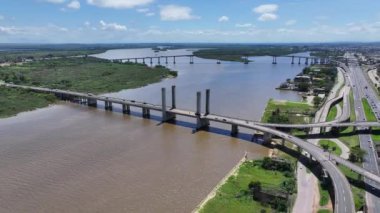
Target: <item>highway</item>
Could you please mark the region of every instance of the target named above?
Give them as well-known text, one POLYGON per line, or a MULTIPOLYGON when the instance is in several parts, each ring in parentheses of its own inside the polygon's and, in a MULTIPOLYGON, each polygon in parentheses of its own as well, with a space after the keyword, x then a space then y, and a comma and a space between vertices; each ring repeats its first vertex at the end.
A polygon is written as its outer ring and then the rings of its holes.
MULTIPOLYGON (((354 102, 357 120, 361 121, 365 121, 366 119, 363 107, 362 100, 363 97, 367 99, 371 106, 374 112, 378 115, 380 115, 379 106, 380 102, 378 99, 378 97, 365 77, 363 72, 360 67, 356 59, 353 54, 346 54, 346 57, 349 58, 349 75, 353 85, 354 102)), ((359 134, 360 146, 362 149, 366 150, 367 154, 364 158, 363 168, 375 174, 379 175, 378 158, 377 153, 374 147, 371 135, 367 134, 359 134)), ((373 213, 380 211, 380 198, 367 191, 374 191, 370 188, 366 190, 366 200, 368 212, 373 213)), ((367 178, 364 178, 365 182, 370 185, 379 189, 380 185, 367 178)))

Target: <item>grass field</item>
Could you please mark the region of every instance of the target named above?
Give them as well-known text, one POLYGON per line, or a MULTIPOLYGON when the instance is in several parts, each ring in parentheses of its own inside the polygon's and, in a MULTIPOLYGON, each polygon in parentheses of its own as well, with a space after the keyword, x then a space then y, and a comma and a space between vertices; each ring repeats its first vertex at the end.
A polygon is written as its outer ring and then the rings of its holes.
POLYGON ((330 110, 327 116, 326 121, 332 121, 336 119, 337 113, 337 107, 335 104, 330 110))
POLYGON ((311 106, 305 103, 299 102, 283 101, 279 101, 271 99, 268 102, 261 120, 263 121, 261 122, 268 122, 269 119, 273 112, 275 112, 278 108, 280 112, 280 113, 288 117, 290 123, 308 123, 307 121, 311 119, 315 112, 315 109, 311 106))
MULTIPOLYGON (((375 122, 378 120, 373 112, 371 107, 367 100, 368 99, 362 98, 362 101, 363 107, 367 121, 375 122)), ((372 140, 376 143, 380 143, 380 128, 376 127, 373 127, 372 130, 372 140)))
POLYGON ((38 108, 44 107, 55 102, 56 100, 55 96, 47 94, 42 94, 31 92, 25 90, 13 89, 8 88, 0 87, 0 118, 8 117, 13 116, 21 112, 26 111, 32 110, 38 108))
POLYGON ((289 178, 284 176, 283 172, 266 170, 259 165, 252 163, 252 161, 248 161, 243 163, 239 169, 237 176, 230 177, 226 183, 220 187, 216 194, 214 198, 207 202, 200 212, 205 213, 218 213, 237 212, 242 213, 247 212, 260 212, 262 209, 268 212, 272 212, 269 206, 264 206, 258 202, 252 199, 251 195, 243 195, 248 188, 248 184, 252 181, 260 181, 262 185, 262 188, 275 189, 280 189, 281 183, 289 178))
MULTIPOLYGON (((355 134, 354 133, 354 129, 353 127, 349 127, 340 132, 341 133, 338 138, 348 146, 349 148, 354 147, 359 145, 359 137, 355 134)), ((353 109, 351 110, 350 111, 350 121, 353 122, 356 120, 355 110, 354 103, 353 94, 351 90, 350 95, 350 109, 353 109)))
POLYGON ((361 209, 365 203, 365 196, 364 189, 358 187, 352 184, 352 183, 361 184, 365 185, 364 184, 360 175, 359 175, 355 172, 352 171, 348 168, 342 165, 339 165, 339 167, 342 172, 348 179, 351 184, 351 186, 354 198, 355 206, 355 207, 357 211, 361 209))
POLYGON ((340 156, 342 153, 342 151, 340 147, 334 142, 330 140, 323 139, 319 141, 319 145, 321 146, 326 145, 328 146, 328 150, 335 154, 335 155, 340 156))
POLYGON ((112 63, 108 61, 92 58, 66 58, 68 59, 48 60, 40 61, 17 66, 4 67, 0 68, 0 80, 11 82, 18 84, 30 85, 83 92, 102 93, 119 91, 123 89, 127 89, 141 87, 151 83, 157 82, 166 77, 176 76, 176 72, 171 71, 163 67, 151 68, 145 65, 139 64, 126 64, 112 63))

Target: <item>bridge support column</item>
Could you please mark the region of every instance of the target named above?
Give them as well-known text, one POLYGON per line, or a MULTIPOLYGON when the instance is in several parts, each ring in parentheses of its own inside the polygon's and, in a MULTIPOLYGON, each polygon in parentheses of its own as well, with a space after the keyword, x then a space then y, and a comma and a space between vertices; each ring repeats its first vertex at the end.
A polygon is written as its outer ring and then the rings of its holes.
POLYGON ((122 108, 123 114, 130 114, 130 105, 124 104, 123 103, 122 108))
POLYGON ((277 57, 275 56, 273 56, 273 59, 272 64, 277 64, 277 57))
POLYGON ((150 116, 150 109, 146 108, 142 108, 142 114, 143 118, 149 118, 150 116))
POLYGON ((270 143, 272 139, 272 134, 265 132, 263 137, 264 143, 270 143))
POLYGON ((243 58, 244 64, 249 64, 248 56, 244 56, 243 58))
POLYGON ((158 58, 158 65, 162 64, 161 63, 160 59, 162 58, 158 57, 157 60, 158 58))
POLYGON ((320 127, 320 134, 325 134, 326 130, 326 128, 324 127, 320 127))
POLYGON ((292 60, 291 64, 294 64, 294 56, 292 56, 292 60))
POLYGON ((194 64, 194 61, 193 56, 190 56, 190 64, 194 64))
POLYGON ((145 64, 145 58, 141 59, 143 60, 143 64, 145 64))
POLYGON ((135 62, 136 64, 138 62, 136 57, 135 62))
POLYGON ((238 131, 238 126, 234 124, 232 124, 231 129, 231 136, 235 136, 234 137, 238 135, 239 129, 238 131))
POLYGON ((168 57, 165 57, 165 64, 168 64, 168 57))
POLYGON ((208 128, 209 124, 209 121, 206 119, 201 117, 201 92, 197 92, 197 104, 196 108, 197 106, 196 113, 197 119, 196 128, 197 130, 202 129, 208 128))
POLYGON ((175 109, 176 107, 176 86, 174 85, 173 84, 171 88, 172 102, 172 109, 175 109))
POLYGON ((282 146, 285 146, 285 140, 286 139, 282 138, 281 143, 282 146))
POLYGON ((113 111, 112 110, 112 102, 108 101, 105 101, 105 110, 113 111))
POLYGON ((153 64, 153 60, 154 59, 150 58, 150 64, 153 64))
POLYGON ((176 64, 176 58, 177 57, 173 56, 173 64, 176 64))
POLYGON ((217 60, 217 64, 221 64, 221 61, 219 60, 217 60))
POLYGON ((161 89, 162 95, 162 122, 165 122, 171 120, 175 118, 175 115, 173 113, 167 112, 166 101, 166 89, 164 88, 161 89))
POLYGON ((299 146, 297 146, 297 151, 300 153, 302 153, 302 148, 299 146))
POLYGON ((87 105, 93 107, 97 107, 97 100, 96 99, 88 98, 87 101, 87 105))
POLYGON ((205 115, 208 115, 210 112, 210 89, 206 89, 206 96, 205 111, 205 115))
POLYGON ((301 57, 297 58, 299 59, 298 62, 299 66, 301 63, 301 57))
POLYGON ((310 58, 305 58, 305 65, 308 65, 308 59, 310 58))

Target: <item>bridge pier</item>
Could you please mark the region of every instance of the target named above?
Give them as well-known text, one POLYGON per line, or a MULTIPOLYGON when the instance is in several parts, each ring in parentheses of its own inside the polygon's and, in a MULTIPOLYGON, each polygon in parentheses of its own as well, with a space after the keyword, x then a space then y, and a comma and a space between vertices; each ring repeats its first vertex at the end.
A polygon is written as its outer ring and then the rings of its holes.
POLYGON ((210 112, 210 89, 206 89, 206 95, 205 110, 205 115, 208 115, 210 112))
POLYGON ((272 139, 272 134, 265 132, 263 136, 264 143, 270 143, 272 139))
POLYGON ((299 146, 297 146, 297 152, 302 153, 302 148, 299 146))
POLYGON ((150 116, 150 109, 146 108, 143 107, 142 110, 142 114, 143 118, 149 118, 150 116))
POLYGON ((272 64, 277 64, 277 57, 275 56, 273 56, 272 64))
POLYGON ((197 121, 196 126, 196 130, 208 128, 209 124, 209 121, 207 119, 203 118, 201 118, 201 92, 197 92, 197 100, 196 111, 197 121))
POLYGON ((150 58, 150 64, 152 65, 153 64, 153 60, 151 56, 150 58))
POLYGON ((285 139, 283 137, 281 140, 281 145, 284 146, 285 146, 285 139))
POLYGON ((301 57, 297 58, 299 59, 298 62, 299 66, 301 63, 301 57))
POLYGON ((176 58, 177 57, 173 56, 173 64, 176 64, 176 58))
POLYGON ((135 59, 135 63, 138 63, 138 61, 136 57, 135 59))
POLYGON ((310 59, 306 57, 305 60, 305 65, 308 65, 308 59, 310 59))
POLYGON ((112 102, 108 101, 105 101, 105 110, 113 111, 112 110, 112 102))
POLYGON ((194 61, 193 56, 188 57, 190 58, 190 64, 194 64, 194 61))
POLYGON ((245 64, 249 64, 248 56, 243 56, 244 65, 245 64))
POLYGON ((166 89, 164 88, 161 89, 162 97, 162 122, 166 122, 170 120, 172 120, 176 117, 175 116, 174 114, 167 111, 166 102, 166 89))
POLYGON ((165 64, 168 64, 168 57, 165 57, 165 64))
POLYGON ((97 107, 97 100, 92 98, 88 98, 87 101, 87 105, 93 107, 97 107))
POLYGON ((124 104, 123 103, 122 108, 123 114, 130 114, 130 105, 124 104))
POLYGON ((160 59, 162 58, 158 57, 157 56, 158 61, 158 65, 162 64, 161 63, 160 59))
POLYGON ((145 64, 145 58, 141 59, 143 60, 143 64, 145 64))
POLYGON ((174 85, 173 84, 171 88, 172 102, 172 109, 175 109, 176 107, 176 86, 174 85))
POLYGON ((291 64, 294 64, 294 56, 292 56, 292 60, 291 64))
POLYGON ((217 60, 217 64, 221 64, 221 61, 219 60, 217 60))
POLYGON ((231 136, 235 137, 236 136, 237 136, 239 132, 238 127, 238 125, 234 124, 232 124, 231 129, 231 136))

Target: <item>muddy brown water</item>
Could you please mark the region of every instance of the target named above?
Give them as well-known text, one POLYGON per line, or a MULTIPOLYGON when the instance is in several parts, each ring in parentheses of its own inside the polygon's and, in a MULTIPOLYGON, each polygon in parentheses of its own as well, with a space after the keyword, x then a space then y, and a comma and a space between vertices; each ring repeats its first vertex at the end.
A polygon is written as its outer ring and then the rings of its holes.
MULTIPOLYGON (((135 114, 131 116, 73 104, 62 102, 50 107, 20 114, 14 117, 0 120, 0 212, 190 212, 241 158, 246 151, 251 158, 259 158, 266 155, 268 150, 261 145, 225 135, 227 131, 192 132, 192 120, 181 118, 178 124, 160 124, 154 112, 151 119, 144 119, 135 114)), ((267 100, 271 97, 293 100, 300 100, 296 93, 282 93, 270 87, 298 73, 303 67, 291 66, 285 60, 283 68, 270 65, 271 57, 257 58, 257 63, 247 66, 237 63, 228 63, 218 66, 212 61, 198 59, 198 64, 190 65, 184 61, 170 66, 180 71, 177 79, 170 79, 138 89, 122 91, 109 95, 157 103, 160 99, 160 88, 164 86, 177 85, 179 107, 193 109, 195 105, 195 91, 206 88, 212 88, 212 110, 217 113, 259 120, 267 100), (276 71, 279 77, 273 76, 276 71), (271 82, 265 84, 264 79, 271 82)), ((228 129, 228 126, 216 126, 228 129)), ((117 112, 119 106, 114 106, 117 112)))

